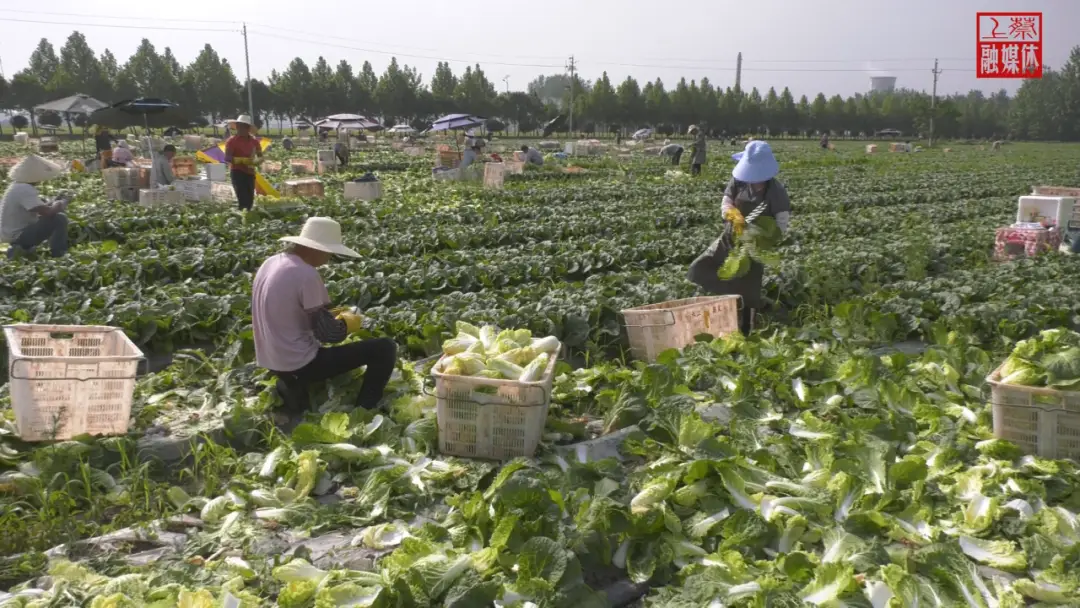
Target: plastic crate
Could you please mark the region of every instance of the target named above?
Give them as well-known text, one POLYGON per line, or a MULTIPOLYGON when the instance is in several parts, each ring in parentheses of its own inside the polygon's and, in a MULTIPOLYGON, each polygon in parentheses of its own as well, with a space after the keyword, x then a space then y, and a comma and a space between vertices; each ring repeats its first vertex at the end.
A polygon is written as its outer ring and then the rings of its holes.
POLYGON ((139 201, 140 205, 149 207, 172 204, 179 204, 185 202, 185 193, 181 190, 155 189, 143 189, 139 191, 139 201))
POLYGON ((1045 387, 1031 387, 1001 383, 1000 366, 986 378, 991 388, 991 402, 994 436, 1014 443, 1026 453, 1049 459, 1067 459, 1080 460, 1080 392, 1068 392, 1045 387))
POLYGON ((117 435, 127 432, 138 364, 144 355, 119 328, 100 326, 73 326, 20 324, 3 327, 8 349, 9 390, 20 438, 26 441, 66 440, 79 435, 117 435))
POLYGON ((537 448, 546 423, 557 357, 552 357, 540 380, 536 382, 527 382, 449 375, 436 371, 442 365, 443 357, 431 371, 435 381, 435 393, 440 453, 471 458, 505 460, 520 457, 531 457, 537 448))
POLYGON ((682 348, 694 342, 696 336, 703 333, 719 337, 738 331, 739 327, 738 305, 739 295, 704 296, 671 301, 623 310, 622 313, 633 357, 641 361, 652 362, 663 351, 673 348, 682 348))

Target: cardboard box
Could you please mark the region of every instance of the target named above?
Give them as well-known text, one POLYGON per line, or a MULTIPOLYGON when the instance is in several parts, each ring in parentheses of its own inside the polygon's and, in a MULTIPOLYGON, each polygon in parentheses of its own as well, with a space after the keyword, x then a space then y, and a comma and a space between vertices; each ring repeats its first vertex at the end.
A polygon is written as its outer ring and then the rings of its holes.
POLYGON ((309 179, 295 180, 286 181, 283 186, 282 192, 282 196, 305 197, 324 196, 324 185, 321 180, 314 178, 309 179))
POLYGON ((359 182, 351 181, 345 183, 344 190, 344 196, 346 200, 353 200, 372 201, 380 199, 383 195, 383 188, 382 183, 377 181, 371 182, 359 182))

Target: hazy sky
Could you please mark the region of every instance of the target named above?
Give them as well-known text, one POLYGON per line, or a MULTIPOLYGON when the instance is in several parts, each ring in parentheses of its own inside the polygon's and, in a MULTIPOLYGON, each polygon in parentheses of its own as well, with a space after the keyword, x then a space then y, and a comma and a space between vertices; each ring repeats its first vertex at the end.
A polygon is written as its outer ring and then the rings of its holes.
POLYGON ((58 49, 72 30, 81 30, 97 53, 109 47, 122 64, 145 36, 161 51, 169 46, 182 64, 190 62, 205 43, 211 43, 243 79, 244 50, 239 23, 247 20, 252 75, 261 79, 299 55, 311 66, 321 54, 333 65, 345 58, 357 69, 367 59, 380 74, 391 57, 418 68, 428 83, 437 60, 449 60, 456 73, 477 62, 502 91, 505 76, 511 89, 522 89, 535 75, 561 72, 573 54, 581 76, 592 80, 605 71, 615 83, 631 74, 641 82, 661 78, 669 89, 683 76, 728 86, 734 83, 736 54, 743 52, 743 87, 789 87, 796 96, 820 92, 850 94, 867 90, 871 72, 898 76, 897 86, 930 90, 934 57, 942 59, 938 92, 1015 90, 1018 81, 975 79, 977 11, 1042 11, 1044 16, 1044 63, 1060 68, 1073 45, 1080 45, 1080 0, 910 0, 903 2, 876 0, 753 0, 680 0, 673 2, 634 0, 562 0, 465 3, 436 0, 399 0, 394 2, 238 0, 223 3, 159 2, 88 3, 82 0, 52 0, 35 10, 35 4, 0 0, 0 60, 7 78, 25 66, 40 37, 48 37, 58 49))

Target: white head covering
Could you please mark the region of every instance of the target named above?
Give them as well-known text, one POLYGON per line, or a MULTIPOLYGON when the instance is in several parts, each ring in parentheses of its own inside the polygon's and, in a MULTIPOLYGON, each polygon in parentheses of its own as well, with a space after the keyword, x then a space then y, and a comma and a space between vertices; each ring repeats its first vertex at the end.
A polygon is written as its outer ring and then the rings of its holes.
POLYGON ((129 145, 127 141, 123 140, 119 140, 116 145, 121 148, 129 148, 129 145))
POLYGON ((33 154, 26 157, 13 167, 9 175, 12 182, 34 184, 42 182, 58 177, 63 174, 63 170, 59 165, 33 154))
POLYGON ((323 217, 312 217, 307 219, 299 236, 281 237, 281 241, 290 243, 333 254, 356 258, 361 257, 358 253, 342 244, 340 224, 332 219, 323 217))
POLYGON ((733 154, 732 158, 738 162, 731 172, 735 179, 745 183, 760 183, 768 181, 777 175, 779 171, 779 166, 768 143, 764 141, 752 141, 747 143, 744 151, 733 154))
POLYGON ((240 115, 235 119, 228 122, 228 127, 231 129, 235 129, 237 124, 243 124, 249 126, 251 130, 255 131, 256 127, 249 115, 240 115))

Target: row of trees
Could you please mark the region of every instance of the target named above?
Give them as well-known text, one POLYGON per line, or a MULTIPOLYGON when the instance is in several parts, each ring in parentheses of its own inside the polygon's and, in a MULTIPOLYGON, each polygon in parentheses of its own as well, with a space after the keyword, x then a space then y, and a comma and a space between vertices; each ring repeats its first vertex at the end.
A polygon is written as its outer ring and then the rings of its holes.
MULTIPOLYGON (((632 76, 614 84, 605 73, 593 82, 561 75, 537 77, 524 92, 499 92, 478 64, 458 75, 443 61, 427 83, 418 70, 393 59, 380 76, 366 60, 357 72, 345 59, 333 67, 321 56, 312 67, 299 57, 264 80, 251 81, 257 120, 294 122, 346 111, 381 117, 387 124, 406 120, 418 127, 443 114, 458 111, 496 117, 522 131, 533 131, 547 120, 569 109, 571 86, 576 131, 590 132, 651 126, 675 133, 696 122, 715 132, 833 133, 869 133, 888 128, 911 134, 927 133, 932 115, 936 134, 941 137, 1080 140, 1080 47, 1075 48, 1062 70, 1045 70, 1042 80, 1026 81, 1012 98, 1002 91, 987 96, 980 92, 939 97, 935 106, 924 92, 901 90, 890 94, 796 97, 786 88, 748 91, 715 85, 708 80, 681 80, 669 89, 660 79, 640 85, 632 76)), ((207 44, 190 64, 183 67, 168 47, 159 52, 146 38, 122 66, 108 49, 96 55, 80 32, 73 32, 58 53, 47 39, 42 39, 25 67, 6 82, 0 77, 0 109, 25 112, 46 101, 78 92, 106 101, 145 96, 169 98, 189 110, 194 118, 217 121, 247 108, 247 94, 228 61, 207 44)))

